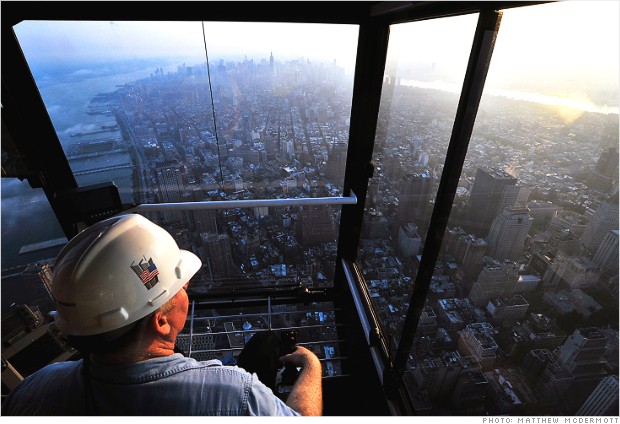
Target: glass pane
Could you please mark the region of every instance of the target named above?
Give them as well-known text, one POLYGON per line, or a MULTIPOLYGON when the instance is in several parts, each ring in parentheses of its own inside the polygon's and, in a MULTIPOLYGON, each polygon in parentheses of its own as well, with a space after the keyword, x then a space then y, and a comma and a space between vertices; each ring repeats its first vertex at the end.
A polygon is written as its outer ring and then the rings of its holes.
POLYGON ((20 305, 25 304, 37 309, 44 315, 54 309, 53 300, 48 290, 47 281, 44 274, 46 268, 52 264, 55 257, 67 241, 42 189, 32 189, 26 181, 21 181, 16 178, 1 178, 1 215, 2 227, 1 231, 2 295, 2 311, 3 317, 20 305))
MULTIPOLYGON (((428 227, 456 112, 457 104, 477 21, 477 15, 464 16, 394 25, 390 26, 390 36, 373 159, 376 169, 374 177, 370 180, 360 246, 359 263, 375 307, 380 317, 383 332, 395 353, 408 306, 428 227)), ((444 290, 455 290, 446 284, 444 290)))
POLYGON ((241 193, 250 198, 310 197, 340 196, 342 191, 358 27, 349 25, 206 22, 105 22, 27 21, 16 25, 15 30, 47 109, 80 186, 113 180, 126 203, 185 202, 197 188, 222 190, 223 200, 233 199, 241 193), (167 178, 162 168, 178 174, 178 185, 174 193, 161 188, 167 178))
MULTIPOLYGON (((618 111, 619 39, 617 2, 561 2, 505 10, 458 190, 414 346, 406 378, 412 393, 422 393, 415 402, 430 414, 495 415, 616 415, 618 402, 592 404, 618 373, 618 111)), ((617 397, 617 385, 609 392, 617 397)))

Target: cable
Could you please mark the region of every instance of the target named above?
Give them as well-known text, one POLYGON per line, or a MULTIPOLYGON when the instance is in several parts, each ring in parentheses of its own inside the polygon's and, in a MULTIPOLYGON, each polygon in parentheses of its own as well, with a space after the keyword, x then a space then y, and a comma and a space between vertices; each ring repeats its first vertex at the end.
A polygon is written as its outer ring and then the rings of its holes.
POLYGON ((206 59, 210 94, 212 110, 212 114, 218 155, 218 160, 221 182, 221 187, 224 188, 224 182, 221 161, 219 141, 216 120, 212 88, 209 61, 207 47, 205 31, 204 21, 202 21, 202 25, 203 39, 206 59))

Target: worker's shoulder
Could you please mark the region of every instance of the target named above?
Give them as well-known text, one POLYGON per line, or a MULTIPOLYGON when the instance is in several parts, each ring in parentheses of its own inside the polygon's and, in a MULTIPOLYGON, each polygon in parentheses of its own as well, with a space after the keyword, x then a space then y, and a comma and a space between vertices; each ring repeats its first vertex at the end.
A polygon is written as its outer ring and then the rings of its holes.
POLYGON ((203 361, 194 360, 193 358, 184 358, 180 361, 183 363, 182 367, 188 369, 200 369, 209 372, 232 375, 236 375, 245 378, 251 378, 252 374, 249 373, 244 369, 235 365, 225 365, 219 359, 214 359, 203 361))
POLYGON ((53 380, 61 376, 68 375, 78 372, 80 372, 83 362, 81 359, 76 361, 64 361, 51 363, 45 366, 31 374, 25 379, 27 380, 44 379, 42 378, 53 380))
POLYGON ((220 372, 226 370, 231 370, 235 373, 238 368, 237 366, 224 365, 221 360, 217 359, 201 360, 186 356, 176 353, 176 354, 166 357, 157 358, 156 362, 151 363, 151 366, 155 365, 158 367, 167 369, 168 371, 175 370, 179 371, 190 370, 203 370, 216 371, 220 372))
POLYGON ((57 362, 49 364, 27 376, 9 393, 9 398, 16 398, 21 399, 22 403, 32 399, 38 399, 52 396, 56 394, 79 390, 79 376, 81 372, 82 360, 76 361, 57 362))

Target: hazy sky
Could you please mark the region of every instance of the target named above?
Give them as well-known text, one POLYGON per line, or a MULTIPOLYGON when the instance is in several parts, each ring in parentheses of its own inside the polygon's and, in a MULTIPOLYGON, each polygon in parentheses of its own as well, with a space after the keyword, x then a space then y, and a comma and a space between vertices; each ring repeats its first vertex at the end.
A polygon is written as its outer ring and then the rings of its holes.
MULTIPOLYGON (((85 59, 118 58, 122 59, 143 58, 158 56, 186 56, 205 61, 205 53, 202 22, 73 22, 29 21, 18 24, 16 31, 20 42, 28 54, 41 60, 48 59, 70 60, 74 58, 85 59)), ((272 50, 275 57, 284 58, 298 57, 321 58, 326 61, 333 61, 354 63, 357 43, 358 27, 353 25, 300 24, 274 23, 204 22, 205 38, 210 59, 222 56, 247 56, 258 60, 269 57, 272 50)))
MULTIPOLYGON (((568 1, 505 10, 486 85, 504 89, 543 91, 547 94, 584 99, 598 96, 598 101, 618 105, 618 94, 620 37, 619 28, 620 4, 617 0, 599 1, 568 1)), ((51 60, 62 62, 84 59, 109 60, 170 55, 196 58, 196 62, 205 62, 202 22, 35 22, 22 22, 15 28, 28 60, 51 60)), ((272 51, 277 60, 295 57, 336 61, 342 66, 352 66, 355 58, 358 30, 355 25, 284 24, 204 22, 209 60, 217 60, 221 55, 266 59, 272 51)), ((462 78, 476 24, 477 14, 457 17, 403 24, 393 27, 390 42, 390 50, 402 64, 434 67, 440 79, 451 72, 462 78)))
MULTIPOLYGON (((507 90, 513 91, 541 93, 554 99, 540 97, 534 101, 551 102, 555 104, 576 105, 590 103, 612 106, 617 113, 619 103, 620 59, 620 1, 565 1, 556 3, 509 9, 504 11, 485 87, 486 90, 510 94, 507 90)), ((477 21, 477 14, 402 24, 391 28, 389 58, 393 58, 400 72, 415 65, 422 76, 427 69, 425 81, 439 80, 454 84, 454 89, 458 91, 463 79, 477 21)))

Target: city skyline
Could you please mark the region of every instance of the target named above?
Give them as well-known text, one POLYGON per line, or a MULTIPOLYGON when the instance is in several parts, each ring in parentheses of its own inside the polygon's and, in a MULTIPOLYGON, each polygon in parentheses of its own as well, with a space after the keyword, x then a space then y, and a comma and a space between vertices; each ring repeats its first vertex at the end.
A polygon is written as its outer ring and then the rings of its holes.
MULTIPOLYGON (((101 63, 123 60, 137 60, 169 57, 199 65, 206 60, 205 44, 211 60, 268 60, 272 53, 279 61, 303 58, 328 63, 335 61, 349 72, 354 70, 358 27, 350 25, 238 22, 167 22, 107 21, 103 22, 27 21, 16 25, 15 29, 26 54, 33 67, 52 61, 58 63, 80 63, 91 60, 101 63)), ((618 114, 620 29, 616 18, 620 12, 618 2, 606 0, 596 1, 571 0, 505 10, 487 82, 487 89, 501 95, 523 97, 526 92, 529 100, 579 109, 595 106, 606 108, 597 110, 618 114), (539 31, 522 31, 523 26, 539 28, 539 31), (525 59, 516 61, 515 56, 525 59), (578 49, 579 57, 573 54, 578 49), (554 19, 547 18, 549 12, 554 19)), ((455 83, 458 90, 462 79, 454 65, 468 59, 461 54, 468 49, 453 49, 454 42, 470 44, 476 24, 477 14, 435 20, 391 25, 390 51, 400 53, 403 68, 434 67, 435 76, 432 82, 450 90, 455 83), (433 38, 433 43, 417 43, 429 37, 433 38), (412 47, 416 53, 415 57, 407 56, 412 47)), ((87 75, 94 70, 84 68, 73 71, 87 75)))

